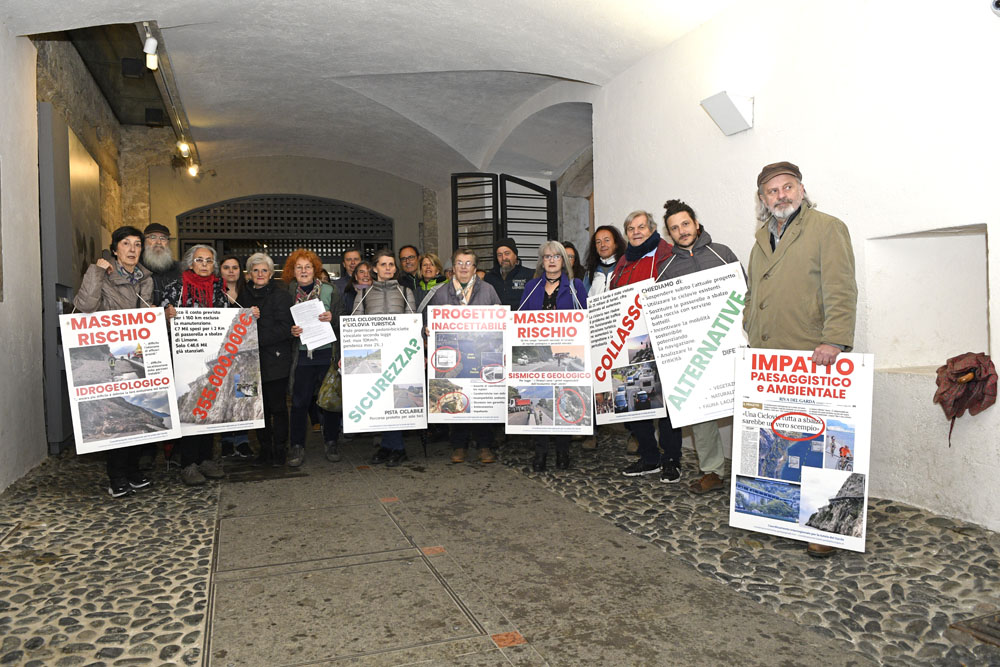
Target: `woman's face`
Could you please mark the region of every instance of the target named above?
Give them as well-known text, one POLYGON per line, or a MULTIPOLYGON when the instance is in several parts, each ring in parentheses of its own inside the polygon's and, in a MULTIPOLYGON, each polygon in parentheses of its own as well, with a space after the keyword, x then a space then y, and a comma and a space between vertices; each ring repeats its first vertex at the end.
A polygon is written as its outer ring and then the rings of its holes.
POLYGON ((251 269, 250 274, 253 284, 258 287, 263 287, 269 283, 271 276, 271 272, 269 269, 267 264, 255 264, 251 269))
POLYGON ((565 248, 569 262, 570 266, 575 266, 576 262, 576 254, 574 248, 565 248))
POLYGON ((379 281, 387 281, 393 279, 396 273, 395 258, 386 255, 379 258, 376 264, 376 273, 379 281))
POLYGON ((115 254, 120 264, 128 271, 132 271, 137 264, 141 255, 142 249, 142 240, 137 236, 128 236, 119 241, 116 247, 115 254))
POLYGON ((563 271, 563 260, 562 255, 554 250, 551 249, 543 255, 543 266, 546 274, 552 277, 561 274, 563 271))
POLYGON ((366 284, 371 282, 371 273, 369 267, 366 265, 360 265, 356 268, 355 277, 356 282, 366 284))
POLYGON ((208 248, 198 248, 193 255, 191 268, 195 274, 201 277, 206 277, 211 275, 214 271, 214 262, 213 253, 208 248))
POLYGON ((437 269, 432 260, 425 258, 421 263, 421 276, 425 279, 431 279, 438 275, 437 269))
POLYGON ((301 258, 294 264, 294 271, 295 277, 299 285, 309 285, 313 283, 315 279, 315 274, 312 262, 306 258, 301 258))
POLYGON ((239 262, 235 259, 230 258, 224 261, 220 266, 220 270, 222 277, 226 280, 227 284, 232 284, 238 282, 240 275, 240 269, 239 262))

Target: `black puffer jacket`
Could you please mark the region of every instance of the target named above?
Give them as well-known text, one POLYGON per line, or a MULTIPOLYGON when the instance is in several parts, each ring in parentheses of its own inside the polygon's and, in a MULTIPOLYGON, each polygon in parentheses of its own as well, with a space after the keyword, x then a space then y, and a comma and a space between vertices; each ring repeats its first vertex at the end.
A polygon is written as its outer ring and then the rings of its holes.
POLYGON ((293 356, 293 344, 294 338, 290 331, 294 323, 290 310, 293 304, 293 298, 282 283, 273 281, 259 289, 248 284, 238 296, 238 300, 244 308, 259 307, 261 317, 257 320, 261 374, 262 383, 289 377, 293 356))

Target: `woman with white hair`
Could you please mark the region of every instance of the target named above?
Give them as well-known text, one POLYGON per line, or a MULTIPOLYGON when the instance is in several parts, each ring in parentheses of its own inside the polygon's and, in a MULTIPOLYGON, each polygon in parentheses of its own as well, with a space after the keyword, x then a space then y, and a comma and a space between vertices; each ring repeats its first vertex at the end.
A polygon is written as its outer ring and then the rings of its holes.
POLYGON ((286 445, 289 433, 289 420, 287 404, 287 387, 293 356, 293 337, 290 330, 294 324, 290 309, 293 305, 294 299, 284 286, 272 282, 274 271, 274 261, 266 254, 258 252, 250 256, 245 264, 250 280, 236 298, 243 307, 252 309, 257 325, 263 406, 264 410, 265 427, 257 432, 257 439, 260 446, 258 462, 271 464, 276 467, 284 466, 286 457, 286 445))

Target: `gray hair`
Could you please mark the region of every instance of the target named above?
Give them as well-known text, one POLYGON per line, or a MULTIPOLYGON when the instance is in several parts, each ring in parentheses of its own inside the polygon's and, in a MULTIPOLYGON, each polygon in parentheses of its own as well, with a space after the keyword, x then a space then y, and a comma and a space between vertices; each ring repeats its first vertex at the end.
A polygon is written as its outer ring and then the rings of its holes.
POLYGON ((551 254, 553 250, 561 256, 563 263, 563 270, 568 276, 571 281, 574 278, 572 266, 569 260, 565 247, 558 241, 550 240, 541 245, 538 251, 538 261, 534 275, 537 278, 545 274, 544 261, 544 254, 551 254))
MULTIPOLYGON (((767 207, 764 202, 762 196, 762 186, 755 191, 755 216, 758 222, 764 223, 768 222, 772 215, 771 211, 767 207)), ((797 181, 803 188, 803 197, 802 204, 811 208, 816 206, 809 197, 801 181, 797 181)))
POLYGON ((216 250, 213 246, 202 244, 197 244, 190 247, 184 254, 181 261, 181 266, 186 269, 191 269, 193 265, 194 255, 197 250, 202 249, 206 249, 210 251, 213 259, 213 273, 218 276, 219 272, 219 264, 216 250))
POLYGON ((258 252, 253 254, 247 259, 246 266, 246 272, 250 273, 255 266, 262 264, 266 265, 270 274, 273 275, 275 266, 272 258, 265 253, 258 252))
POLYGON ((657 231, 657 224, 653 215, 645 210, 635 210, 628 214, 623 224, 623 229, 627 240, 628 233, 627 229, 629 224, 636 218, 640 216, 646 216, 647 220, 647 227, 652 233, 657 231))

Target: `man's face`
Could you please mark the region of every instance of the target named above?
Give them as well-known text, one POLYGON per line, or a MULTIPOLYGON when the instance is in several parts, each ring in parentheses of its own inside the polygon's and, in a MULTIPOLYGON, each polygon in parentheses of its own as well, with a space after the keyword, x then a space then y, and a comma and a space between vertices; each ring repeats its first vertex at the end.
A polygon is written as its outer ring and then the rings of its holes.
POLYGON ((418 255, 414 249, 408 247, 400 252, 400 260, 403 271, 409 274, 413 274, 417 271, 418 265, 418 255))
POLYGON ((637 215, 626 227, 626 232, 629 242, 632 246, 639 246, 649 238, 653 233, 652 225, 645 215, 637 215))
POLYGON ((496 253, 498 263, 500 266, 502 271, 507 272, 514 268, 517 262, 517 255, 508 246, 499 246, 496 253))
POLYGON ((347 276, 351 276, 359 263, 361 262, 361 256, 359 252, 355 251, 347 251, 343 257, 343 264, 347 276))
POLYGON ((697 239, 699 234, 700 226, 685 210, 668 217, 666 221, 666 228, 674 244, 681 248, 687 249, 693 246, 697 239))
POLYGON ((383 256, 378 259, 376 267, 377 280, 382 281, 390 280, 394 278, 396 271, 395 261, 394 258, 387 256, 383 256))
POLYGON ((786 174, 779 174, 763 184, 760 197, 765 206, 775 218, 785 220, 800 207, 805 194, 804 187, 794 176, 786 174))
POLYGON ((155 232, 145 236, 144 257, 153 257, 151 264, 156 264, 155 268, 159 268, 173 261, 172 253, 169 247, 169 237, 159 232, 155 232))
POLYGON ((454 264, 454 276, 463 284, 468 283, 476 272, 476 266, 475 257, 471 255, 463 255, 461 254, 456 256, 454 264))
POLYGON ((608 230, 599 230, 595 235, 594 240, 597 253, 600 258, 606 259, 612 256, 616 250, 614 237, 608 230))

